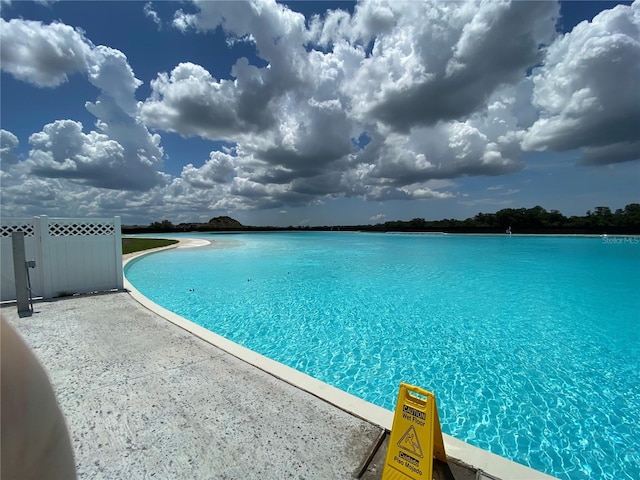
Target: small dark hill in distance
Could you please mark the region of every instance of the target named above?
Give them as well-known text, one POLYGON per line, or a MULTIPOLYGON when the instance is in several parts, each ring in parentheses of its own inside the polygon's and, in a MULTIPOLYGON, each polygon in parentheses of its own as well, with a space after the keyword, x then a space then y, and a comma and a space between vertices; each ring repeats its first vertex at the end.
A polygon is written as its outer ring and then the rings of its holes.
POLYGON ((208 224, 211 228, 222 229, 242 229, 244 226, 238 221, 228 216, 218 216, 220 217, 215 217, 209 220, 208 224))

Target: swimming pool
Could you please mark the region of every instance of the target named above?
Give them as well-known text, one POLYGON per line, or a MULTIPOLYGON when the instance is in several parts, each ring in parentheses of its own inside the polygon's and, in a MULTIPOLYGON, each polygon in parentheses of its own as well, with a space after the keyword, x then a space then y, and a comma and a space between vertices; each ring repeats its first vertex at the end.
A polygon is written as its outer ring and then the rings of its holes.
POLYGON ((380 234, 309 232, 268 234, 198 235, 214 241, 214 247, 173 250, 140 258, 126 267, 127 278, 141 293, 166 308, 240 344, 392 411, 400 381, 417 384, 437 395, 443 431, 462 440, 563 479, 640 479, 640 284, 640 244, 633 238, 544 237, 380 234))

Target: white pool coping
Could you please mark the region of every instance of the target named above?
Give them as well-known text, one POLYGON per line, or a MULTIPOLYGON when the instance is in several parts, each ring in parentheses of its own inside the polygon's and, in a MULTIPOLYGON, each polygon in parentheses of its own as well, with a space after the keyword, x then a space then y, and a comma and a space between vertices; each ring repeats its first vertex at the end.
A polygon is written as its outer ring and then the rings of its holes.
MULTIPOLYGON (((246 348, 204 328, 158 305, 140 293, 124 276, 124 287, 134 299, 144 307, 205 341, 269 374, 317 397, 355 416, 389 431, 392 427, 394 412, 378 406, 323 382, 299 371, 246 348)), ((443 438, 447 455, 483 472, 502 480, 551 480, 556 478, 472 445, 443 433, 443 438)), ((123 267, 132 260, 155 252, 176 248, 192 248, 210 245, 210 241, 199 239, 180 239, 178 244, 130 254, 123 257, 123 267)))

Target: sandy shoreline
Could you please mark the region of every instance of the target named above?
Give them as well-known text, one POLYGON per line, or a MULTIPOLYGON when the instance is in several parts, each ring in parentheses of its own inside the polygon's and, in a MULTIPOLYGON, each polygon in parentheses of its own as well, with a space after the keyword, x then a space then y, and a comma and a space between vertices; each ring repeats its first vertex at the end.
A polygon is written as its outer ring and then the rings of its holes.
MULTIPOLYGON (((178 243, 163 247, 162 247, 134 252, 122 255, 123 260, 125 263, 131 259, 140 256, 150 253, 171 249, 176 248, 194 248, 212 245, 213 242, 208 240, 192 238, 177 239, 178 243)), ((171 238, 165 238, 170 240, 174 240, 171 238)), ((165 237, 156 237, 159 238, 163 238, 165 237)))

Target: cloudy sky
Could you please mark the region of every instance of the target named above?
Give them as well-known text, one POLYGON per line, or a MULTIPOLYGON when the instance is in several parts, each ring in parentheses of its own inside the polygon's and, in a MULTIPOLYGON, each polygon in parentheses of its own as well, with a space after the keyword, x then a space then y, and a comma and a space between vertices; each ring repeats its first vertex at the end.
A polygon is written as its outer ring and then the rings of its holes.
POLYGON ((121 216, 123 223, 206 221, 213 216, 229 215, 248 225, 285 225, 368 224, 389 220, 466 218, 482 212, 539 205, 576 216, 603 204, 615 210, 640 199, 640 2, 430 1, 294 2, 254 1, 130 2, 1 2, 0 206, 2 216, 121 216))

